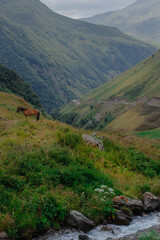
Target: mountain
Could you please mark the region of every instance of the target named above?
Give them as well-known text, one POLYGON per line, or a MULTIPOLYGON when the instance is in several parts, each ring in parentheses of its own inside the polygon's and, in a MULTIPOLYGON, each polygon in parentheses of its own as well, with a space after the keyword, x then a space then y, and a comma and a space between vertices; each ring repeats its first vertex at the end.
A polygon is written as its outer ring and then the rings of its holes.
POLYGON ((126 8, 117 11, 111 12, 109 12, 84 19, 84 20, 92 23, 113 26, 118 28, 124 32, 137 38, 143 40, 152 42, 156 42, 160 43, 160 1, 158 0, 138 0, 133 4, 126 8))
MULTIPOLYGON (((31 104, 42 111, 44 111, 44 110, 37 95, 34 93, 33 92, 28 84, 15 72, 7 68, 0 64, 0 91, 11 93, 13 93, 21 97, 22 97, 31 104)), ((2 93, 2 92, 0 93, 1 95, 2 93)))
POLYGON ((83 99, 76 100, 62 108, 57 116, 61 120, 69 123, 78 126, 90 129, 95 129, 128 130, 135 130, 139 131, 153 129, 160 127, 160 49, 154 54, 145 60, 114 79, 111 80, 87 94, 83 99))
POLYGON ((100 85, 139 62, 154 52, 155 48, 149 45, 134 39, 124 34, 117 29, 112 27, 98 26, 84 22, 68 18, 57 14, 48 8, 38 0, 0 0, 0 59, 1 63, 19 73, 23 78, 32 88, 39 97, 43 105, 48 112, 63 105, 73 99, 81 96, 90 90, 100 85))
MULTIPOLYGON (((113 197, 118 196, 129 196, 136 199, 141 197, 144 192, 150 191, 154 194, 159 195, 159 169, 160 169, 158 141, 146 141, 146 139, 140 139, 134 136, 116 135, 108 135, 103 132, 103 138, 104 151, 83 142, 82 135, 86 132, 59 122, 49 120, 42 116, 37 124, 35 117, 30 117, 26 120, 22 113, 16 113, 17 105, 24 104, 22 105, 30 109, 30 105, 21 98, 12 94, 8 94, 3 92, 0 96, 0 205, 0 231, 1 237, 6 230, 8 235, 7 239, 24 240, 34 239, 39 235, 43 235, 40 239, 45 238, 44 233, 51 229, 60 229, 67 226, 66 219, 70 210, 75 209, 94 221, 98 225, 104 222, 113 219, 116 211, 113 204, 113 197), (104 193, 99 194, 95 189, 100 187, 105 185, 104 193), (109 193, 111 187, 115 193, 109 193)), ((52 237, 57 240, 57 233, 52 237)), ((122 208, 122 211, 126 212, 126 208, 122 208)), ((129 214, 133 213, 130 209, 129 214)))

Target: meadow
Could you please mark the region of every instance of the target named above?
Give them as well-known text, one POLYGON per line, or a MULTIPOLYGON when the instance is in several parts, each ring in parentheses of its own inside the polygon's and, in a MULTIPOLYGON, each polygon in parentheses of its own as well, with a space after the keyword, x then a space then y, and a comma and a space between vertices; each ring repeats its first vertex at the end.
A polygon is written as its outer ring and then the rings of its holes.
POLYGON ((46 231, 51 228, 56 229, 66 225, 66 218, 70 209, 74 209, 79 211, 97 223, 101 223, 105 219, 114 218, 113 195, 109 194, 105 196, 94 191, 102 185, 113 188, 116 195, 124 195, 135 198, 141 198, 144 191, 150 191, 158 196, 160 189, 160 181, 159 177, 160 165, 158 161, 159 154, 158 142, 151 140, 145 140, 136 136, 128 136, 118 133, 114 134, 100 133, 104 138, 103 142, 105 150, 101 152, 98 148, 94 148, 82 141, 82 133, 91 134, 91 131, 80 130, 57 121, 41 116, 40 121, 36 121, 35 117, 30 117, 27 122, 21 113, 16 113, 17 106, 32 107, 19 97, 6 93, 0 92, 0 200, 0 231, 6 231, 10 239, 29 239, 46 231), (149 154, 147 149, 151 149, 149 154))

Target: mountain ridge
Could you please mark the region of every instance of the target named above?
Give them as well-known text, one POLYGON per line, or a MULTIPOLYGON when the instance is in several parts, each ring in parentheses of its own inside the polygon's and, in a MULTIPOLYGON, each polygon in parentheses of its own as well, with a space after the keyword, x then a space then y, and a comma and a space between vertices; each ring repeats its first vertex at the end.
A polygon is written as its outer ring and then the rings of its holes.
POLYGON ((139 0, 124 9, 123 9, 112 12, 107 12, 102 14, 96 15, 92 17, 83 19, 84 20, 92 23, 99 24, 114 26, 118 28, 122 31, 128 34, 144 41, 156 42, 160 42, 159 40, 159 36, 160 10, 160 2, 157 0, 139 0))
POLYGON ((129 68, 154 52, 155 48, 142 42, 136 40, 124 34, 115 28, 109 27, 97 26, 79 21, 70 19, 57 14, 50 10, 38 0, 34 1, 20 0, 15 1, 3 0, 0 3, 0 31, 1 35, 0 42, 0 56, 2 64, 16 71, 23 77, 25 81, 29 83, 34 91, 40 98, 43 105, 48 112, 55 108, 59 107, 75 98, 80 97, 88 91, 96 87, 129 68))

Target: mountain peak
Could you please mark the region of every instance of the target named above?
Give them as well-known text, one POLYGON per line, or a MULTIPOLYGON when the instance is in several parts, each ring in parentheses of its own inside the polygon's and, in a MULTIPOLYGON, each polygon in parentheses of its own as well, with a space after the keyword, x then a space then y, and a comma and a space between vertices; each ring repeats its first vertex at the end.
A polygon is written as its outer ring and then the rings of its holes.
POLYGON ((122 31, 137 38, 138 39, 146 41, 156 42, 160 44, 160 33, 159 29, 160 23, 160 1, 158 0, 139 0, 134 3, 126 8, 116 11, 110 13, 106 13, 99 15, 94 16, 90 18, 86 18, 85 21, 86 21, 97 24, 107 25, 113 26, 118 28, 122 31))

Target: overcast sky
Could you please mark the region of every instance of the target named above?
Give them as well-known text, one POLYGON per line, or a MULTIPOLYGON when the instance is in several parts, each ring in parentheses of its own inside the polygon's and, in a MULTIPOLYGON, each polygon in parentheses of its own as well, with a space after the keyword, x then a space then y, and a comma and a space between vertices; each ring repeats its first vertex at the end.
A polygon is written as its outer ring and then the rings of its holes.
POLYGON ((130 5, 131 4, 137 1, 135 0, 40 0, 56 12, 69 17, 74 18, 79 18, 92 16, 97 14, 106 12, 120 9, 130 5))

